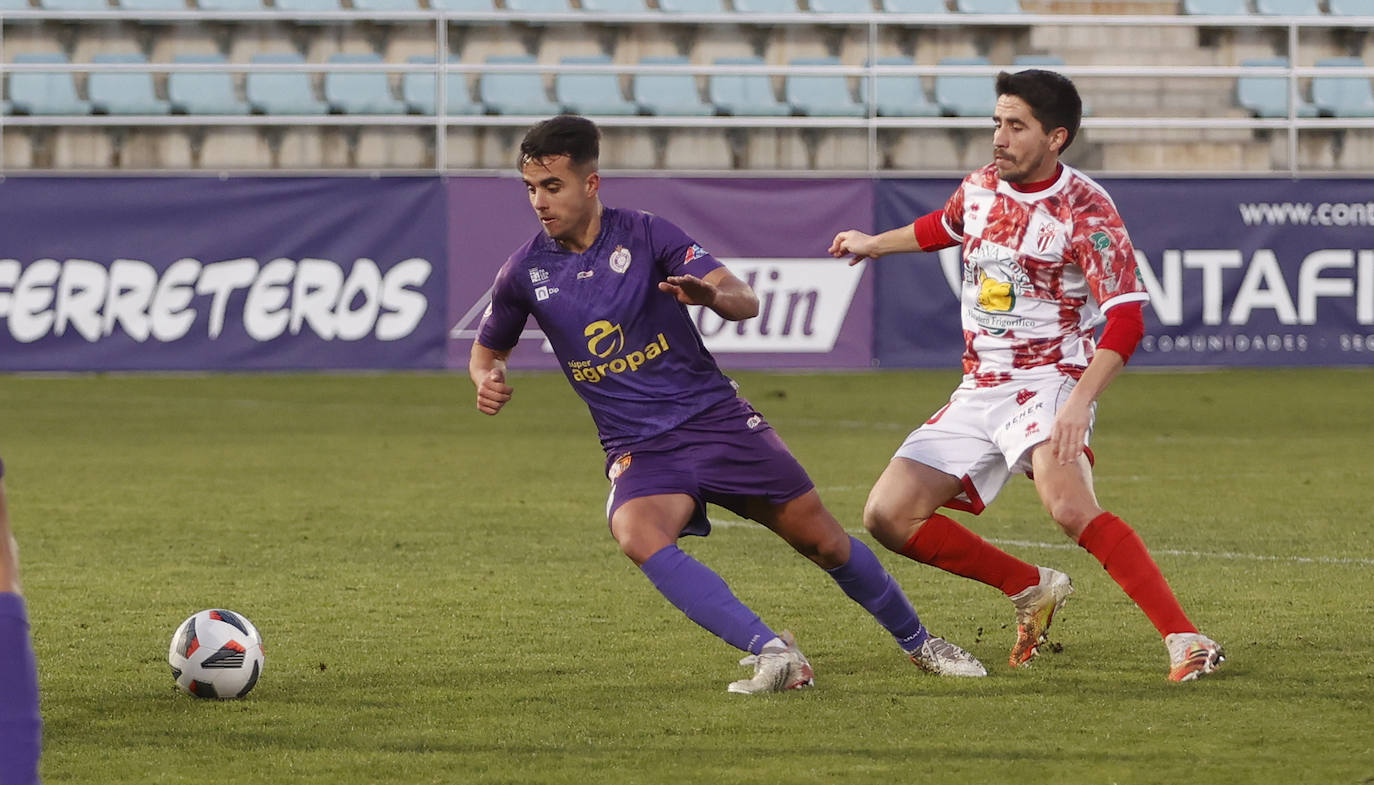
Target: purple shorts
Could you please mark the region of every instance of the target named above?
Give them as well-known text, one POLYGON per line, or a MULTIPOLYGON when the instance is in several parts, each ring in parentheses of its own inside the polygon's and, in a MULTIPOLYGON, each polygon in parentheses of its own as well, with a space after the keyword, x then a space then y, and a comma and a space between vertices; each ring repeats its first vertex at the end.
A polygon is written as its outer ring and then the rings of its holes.
POLYGON ((799 497, 815 487, 812 481, 771 426, 744 399, 736 398, 712 408, 664 434, 609 453, 607 459, 607 475, 612 483, 606 509, 608 523, 620 505, 634 498, 664 494, 687 494, 696 500, 696 510, 682 533, 705 537, 711 530, 704 505, 711 502, 748 519, 747 505, 752 499, 774 506, 799 497))

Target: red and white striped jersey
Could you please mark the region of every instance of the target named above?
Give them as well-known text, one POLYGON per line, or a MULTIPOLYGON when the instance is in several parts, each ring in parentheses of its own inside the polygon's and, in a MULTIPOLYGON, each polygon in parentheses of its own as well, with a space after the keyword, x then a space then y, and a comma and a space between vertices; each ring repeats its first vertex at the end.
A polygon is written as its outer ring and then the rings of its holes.
POLYGON ((965 346, 963 365, 966 380, 985 387, 1051 371, 1078 377, 1094 355, 1093 331, 1103 320, 1103 313, 1117 304, 1148 301, 1126 228, 1110 197, 1095 181, 1066 165, 1051 186, 1034 192, 1020 192, 999 179, 994 163, 968 175, 943 208, 942 224, 953 240, 962 242, 962 317, 965 346))

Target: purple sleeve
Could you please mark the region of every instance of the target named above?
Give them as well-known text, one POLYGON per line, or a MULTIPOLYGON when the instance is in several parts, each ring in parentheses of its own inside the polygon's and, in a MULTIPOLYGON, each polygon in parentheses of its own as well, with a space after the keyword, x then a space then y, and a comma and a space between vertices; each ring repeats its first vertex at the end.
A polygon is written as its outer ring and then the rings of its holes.
POLYGON ((491 295, 491 301, 484 314, 479 327, 477 342, 483 346, 502 353, 515 347, 527 321, 530 312, 517 288, 511 283, 514 264, 509 260, 498 273, 491 295))
POLYGON ((0 593, 0 785, 35 785, 38 781, 38 767, 41 745, 41 722, 36 668, 29 634, 27 614, 23 598, 16 594, 0 593))
POLYGON ((715 269, 724 266, 700 245, 695 242, 682 230, 667 220, 651 215, 649 219, 649 237, 654 256, 659 262, 667 275, 680 275, 689 274, 701 278, 715 269))

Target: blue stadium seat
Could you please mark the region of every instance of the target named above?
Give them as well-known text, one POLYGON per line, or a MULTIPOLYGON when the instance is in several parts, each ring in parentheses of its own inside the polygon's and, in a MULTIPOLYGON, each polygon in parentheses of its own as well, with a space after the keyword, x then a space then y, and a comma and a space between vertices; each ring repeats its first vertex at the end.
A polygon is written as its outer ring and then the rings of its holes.
MULTIPOLYGON (((433 115, 437 113, 436 98, 436 77, 433 73, 409 72, 402 79, 402 96, 410 112, 425 115, 433 115)), ((472 100, 468 86, 467 75, 459 73, 448 73, 445 78, 445 112, 450 115, 471 115, 482 114, 483 107, 472 100)), ((411 56, 408 62, 416 64, 434 64, 435 58, 428 56, 411 56)), ((450 55, 449 62, 456 62, 457 58, 450 55)))
MULTIPOLYGON (((388 76, 383 70, 373 71, 327 72, 324 77, 324 96, 332 111, 346 114, 387 115, 406 113, 406 105, 392 96, 388 76)), ((329 59, 329 63, 346 64, 375 64, 381 67, 384 60, 377 54, 334 54, 329 59)))
MULTIPOLYGON (((881 75, 876 78, 876 91, 875 108, 878 116, 901 117, 940 116, 940 108, 928 99, 922 87, 920 77, 908 75, 881 75)), ((913 66, 913 59, 904 57, 885 57, 877 59, 877 66, 913 66)), ((860 99, 866 103, 869 79, 864 77, 860 82, 860 99)))
MULTIPOLYGON (((93 71, 88 78, 88 95, 94 111, 98 113, 116 115, 150 115, 167 114, 171 111, 169 102, 156 98, 152 75, 148 72, 105 72, 93 71)), ((97 54, 92 59, 93 64, 147 64, 146 58, 138 54, 97 54)))
MULTIPOLYGON (((997 101, 994 76, 989 75, 936 75, 934 86, 934 99, 946 115, 964 117, 991 117, 997 101)), ((938 63, 943 66, 989 65, 989 61, 983 57, 943 58, 938 63)))
POLYGON ((1183 0, 1182 5, 1184 14, 1195 15, 1236 16, 1251 15, 1247 4, 1247 0, 1183 0))
POLYGON ((1018 0, 955 0, 956 11, 967 14, 1020 14, 1022 10, 1018 0))
POLYGON ((735 10, 741 13, 790 14, 800 13, 796 0, 734 0, 735 10))
POLYGON ((198 7, 203 10, 212 11, 264 11, 264 0, 198 0, 198 7))
POLYGON ((1034 68, 1049 70, 1055 70, 1055 68, 1065 65, 1065 60, 1061 57, 1050 55, 1037 55, 1029 54, 1027 55, 1019 55, 1013 58, 1013 65, 1034 68))
POLYGON ((514 12, 537 13, 561 13, 573 11, 568 0, 507 0, 507 9, 514 12))
MULTIPOLYGON (((776 98, 772 85, 772 77, 764 74, 727 74, 710 77, 708 90, 710 101, 723 113, 736 116, 785 116, 791 114, 791 107, 776 98)), ((713 63, 718 66, 745 65, 750 66, 763 66, 763 59, 756 57, 718 58, 713 63)))
POLYGON ((104 0, 39 0, 39 7, 47 10, 62 11, 96 11, 109 10, 109 4, 104 0))
POLYGON ((659 9, 665 12, 676 13, 726 13, 724 0, 659 0, 659 9))
POLYGON ((875 13, 871 0, 810 0, 810 8, 812 12, 819 13, 864 14, 875 13))
MULTIPOLYGON (((1281 76, 1242 76, 1237 79, 1237 101, 1240 106, 1248 110, 1258 118, 1278 118, 1287 117, 1289 113, 1289 79, 1281 76)), ((1241 65, 1248 67, 1288 67, 1287 57, 1269 57, 1243 60, 1241 65)), ((1297 117, 1316 117, 1317 107, 1300 100, 1297 109, 1297 117)))
MULTIPOLYGON (((866 107, 853 99, 848 86, 846 77, 838 75, 790 75, 785 78, 784 90, 786 99, 797 113, 810 116, 845 116, 860 117, 866 115, 866 107)), ((790 66, 840 66, 840 61, 834 57, 796 58, 790 61, 790 66)))
MULTIPOLYGON (((559 105, 548 100, 542 73, 486 73, 479 80, 479 98, 488 112, 503 115, 538 115, 543 116, 557 114, 560 110, 559 105)), ((535 64, 536 58, 528 55, 489 56, 485 62, 494 65, 535 64)))
MULTIPOLYGON (((168 78, 168 94, 174 111, 194 115, 245 115, 251 112, 250 106, 236 97, 232 75, 228 72, 188 71, 171 73, 168 78)), ((222 64, 227 62, 222 55, 176 55, 173 63, 202 64, 222 64)))
MULTIPOLYGON (((286 72, 258 71, 249 73, 246 78, 246 92, 248 100, 255 111, 265 114, 288 115, 318 115, 328 113, 328 104, 316 98, 311 83, 311 74, 301 71, 286 72)), ((303 64, 303 58, 295 54, 261 54, 253 57, 251 62, 257 64, 303 64)))
POLYGON ((881 0, 880 4, 883 11, 890 13, 913 14, 944 14, 950 12, 945 0, 881 0))
MULTIPOLYGON (((1374 92, 1369 78, 1356 76, 1315 76, 1312 80, 1312 98, 1322 115, 1338 117, 1374 117, 1374 92)), ((1335 57, 1320 59, 1314 64, 1318 67, 1364 67, 1363 61, 1357 57, 1335 57)))
MULTIPOLYGON (((90 114, 91 105, 78 97, 73 76, 71 72, 15 72, 10 74, 9 92, 12 112, 33 115, 81 115, 90 114)), ((68 62, 65 55, 53 53, 27 53, 17 55, 13 61, 17 64, 64 64, 68 62)))
POLYGON ((1327 0, 1330 16, 1374 16, 1374 0, 1327 0))
MULTIPOLYGON (((715 114, 714 107, 701 100, 695 76, 689 73, 675 74, 654 74, 638 75, 634 77, 633 90, 635 100, 644 111, 650 114, 669 116, 709 116, 715 114)), ((640 65, 667 65, 687 67, 690 61, 685 57, 645 57, 640 59, 640 65)))
MULTIPOLYGON (((621 93, 618 74, 608 73, 560 73, 555 78, 555 96, 565 111, 586 115, 636 115, 639 107, 624 98, 621 93)), ((573 56, 562 58, 563 65, 594 65, 611 64, 610 56, 595 55, 591 56, 573 56)))
POLYGON ((1273 16, 1318 16, 1322 13, 1316 0, 1255 0, 1256 9, 1259 14, 1273 16))
POLYGON ((606 13, 645 13, 649 11, 645 0, 583 0, 582 7, 583 11, 606 13))

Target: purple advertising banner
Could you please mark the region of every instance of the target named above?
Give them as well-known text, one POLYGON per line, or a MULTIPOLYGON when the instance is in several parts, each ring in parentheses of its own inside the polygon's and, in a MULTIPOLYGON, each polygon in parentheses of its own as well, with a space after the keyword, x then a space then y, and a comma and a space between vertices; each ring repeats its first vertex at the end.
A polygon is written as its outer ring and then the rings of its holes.
MULTIPOLYGON (((872 274, 827 257, 826 250, 836 230, 872 224, 873 184, 866 180, 777 180, 618 178, 604 178, 600 195, 607 206, 646 209, 676 224, 757 291, 762 309, 757 319, 728 324, 707 309, 690 309, 704 341, 724 368, 867 368, 872 364, 872 274)), ((520 179, 512 178, 455 178, 449 180, 450 328, 447 360, 450 368, 464 368, 496 273, 511 252, 540 230, 520 179)), ((557 368, 535 325, 531 322, 511 358, 512 367, 557 368)))
POLYGON ((0 186, 0 201, 6 221, 0 254, 0 370, 187 370, 376 368, 436 368, 441 366, 445 323, 444 187, 434 178, 355 179, 307 178, 8 178, 0 186))
MULTIPOLYGON (((1198 180, 1099 180, 1114 199, 1132 237, 1151 302, 1145 310, 1147 333, 1132 360, 1133 365, 1178 366, 1284 365, 1374 365, 1374 191, 1367 180, 1198 180)), ((878 261, 875 352, 881 365, 901 367, 957 367, 962 344, 956 294, 959 260, 956 248, 933 254, 917 254, 878 261)), ((886 230, 942 206, 958 183, 951 181, 885 181, 877 184, 876 229, 886 230)))

